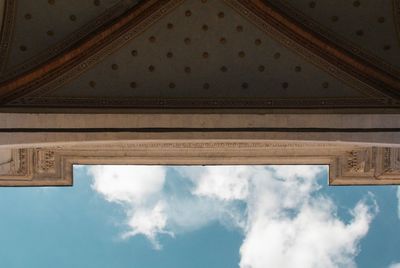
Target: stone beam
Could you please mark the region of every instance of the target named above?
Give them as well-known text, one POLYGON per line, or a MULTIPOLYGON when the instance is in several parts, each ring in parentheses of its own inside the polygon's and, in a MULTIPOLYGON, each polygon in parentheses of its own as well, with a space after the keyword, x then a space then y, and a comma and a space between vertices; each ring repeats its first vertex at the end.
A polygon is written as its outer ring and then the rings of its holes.
POLYGON ((230 140, 262 140, 279 141, 283 140, 303 142, 348 143, 356 143, 362 146, 373 146, 400 147, 400 114, 255 114, 145 114, 37 114, 15 113, 0 113, 0 148, 27 148, 57 146, 86 142, 96 143, 153 140, 230 140))
POLYGON ((217 141, 200 140, 196 141, 146 141, 136 142, 92 144, 84 143, 68 146, 9 149, 1 150, 0 167, 0 186, 73 186, 73 164, 123 164, 160 165, 177 164, 186 165, 227 164, 231 165, 280 164, 310 164, 329 165, 329 185, 383 185, 400 184, 400 149, 383 147, 364 147, 356 145, 340 145, 321 143, 280 142, 262 141, 243 141, 221 140, 217 141))

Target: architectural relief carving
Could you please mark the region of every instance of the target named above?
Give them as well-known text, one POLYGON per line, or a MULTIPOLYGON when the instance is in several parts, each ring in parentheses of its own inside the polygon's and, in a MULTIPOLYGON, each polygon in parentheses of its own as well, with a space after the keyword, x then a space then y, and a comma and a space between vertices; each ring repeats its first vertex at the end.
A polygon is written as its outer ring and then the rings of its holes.
POLYGON ((347 165, 348 172, 353 173, 362 173, 369 172, 371 168, 371 159, 372 149, 366 149, 368 150, 358 151, 352 151, 348 153, 348 157, 347 161, 348 167, 347 165))
POLYGON ((13 154, 3 153, 0 165, 0 186, 15 185, 19 186, 34 185, 73 185, 73 164, 191 164, 195 165, 210 164, 325 164, 330 166, 330 177, 329 181, 331 185, 378 184, 393 184, 400 180, 400 148, 364 147, 352 145, 341 145, 318 143, 284 142, 273 143, 269 141, 251 142, 207 141, 149 142, 86 144, 49 148, 43 148, 12 150, 13 154), (34 168, 27 168, 32 164, 34 168))
POLYGON ((338 157, 337 162, 337 174, 333 181, 331 178, 331 184, 339 185, 344 184, 344 185, 361 184, 398 184, 398 180, 400 180, 400 148, 375 147, 365 148, 361 150, 355 150, 347 152, 346 155, 338 157))
POLYGON ((377 151, 378 156, 377 161, 377 168, 376 175, 377 179, 382 179, 382 180, 390 178, 395 178, 400 180, 400 149, 398 148, 379 148, 377 151))
POLYGON ((329 165, 329 184, 334 185, 400 184, 400 66, 392 14, 387 12, 394 10, 394 19, 400 34, 400 0, 391 0, 394 8, 386 4, 382 10, 369 9, 373 21, 366 20, 362 27, 348 23, 344 18, 360 19, 366 3, 347 11, 348 3, 337 4, 343 10, 327 15, 316 1, 297 10, 296 0, 214 0, 202 1, 178 0, 110 1, 109 9, 104 5, 106 1, 77 1, 73 9, 84 11, 82 3, 88 3, 94 13, 71 12, 58 1, 44 1, 40 3, 56 13, 50 13, 36 5, 27 11, 22 6, 30 1, 5 0, 5 13, 0 43, 0 110, 2 114, 0 122, 0 186, 69 186, 73 184, 73 164, 207 165, 286 164, 316 164, 329 165), (384 39, 384 35, 390 35, 390 40, 376 43, 381 50, 374 56, 368 41, 384 39), (350 29, 348 40, 343 28, 328 28, 323 19, 350 29), (373 22, 379 39, 369 31, 373 22), (310 16, 308 12, 322 14, 323 18, 310 16), (49 14, 53 14, 60 26, 51 21, 49 14), (31 42, 31 38, 47 42, 31 42))
POLYGON ((29 178, 31 174, 32 159, 32 153, 30 149, 5 149, 0 151, 0 180, 6 180, 11 178, 16 180, 25 179, 29 178))
POLYGON ((37 158, 36 163, 36 169, 38 173, 51 174, 55 174, 56 172, 56 159, 55 152, 50 150, 36 150, 35 154, 37 158))

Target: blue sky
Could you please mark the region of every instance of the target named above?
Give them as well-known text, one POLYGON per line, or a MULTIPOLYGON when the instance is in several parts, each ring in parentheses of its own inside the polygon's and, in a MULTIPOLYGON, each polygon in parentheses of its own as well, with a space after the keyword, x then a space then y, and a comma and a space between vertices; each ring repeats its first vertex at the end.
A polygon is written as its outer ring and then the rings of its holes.
POLYGON ((195 267, 226 268, 292 267, 295 262, 297 267, 396 267, 395 263, 400 263, 400 221, 398 215, 397 187, 327 187, 327 168, 315 166, 238 166, 224 167, 93 166, 89 167, 74 167, 74 187, 48 188, 0 188, 0 267, 143 267, 166 268, 195 267))

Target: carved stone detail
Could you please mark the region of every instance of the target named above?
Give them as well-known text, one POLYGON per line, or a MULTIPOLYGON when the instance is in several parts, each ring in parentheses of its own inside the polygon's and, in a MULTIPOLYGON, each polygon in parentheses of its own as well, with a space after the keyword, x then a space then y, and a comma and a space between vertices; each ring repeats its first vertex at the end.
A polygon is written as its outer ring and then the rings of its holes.
POLYGON ((11 171, 12 171, 14 175, 24 176, 28 175, 29 170, 28 169, 28 163, 30 160, 28 154, 28 150, 26 149, 19 149, 17 150, 13 150, 13 158, 11 171))
POLYGON ((57 107, 62 106, 85 107, 125 107, 148 108, 167 107, 184 108, 188 107, 195 108, 202 108, 206 107, 211 108, 267 108, 306 107, 320 108, 335 107, 363 107, 368 106, 372 107, 391 106, 382 98, 305 98, 301 99, 295 98, 280 99, 276 98, 262 99, 234 99, 216 98, 204 99, 190 98, 184 99, 174 98, 163 98, 145 99, 128 97, 124 98, 105 98, 95 97, 91 98, 53 97, 34 97, 28 96, 10 102, 9 105, 20 105, 29 104, 29 106, 40 106, 57 107))
POLYGON ((352 150, 337 159, 337 171, 334 180, 330 182, 337 185, 343 184, 347 185, 358 184, 400 184, 400 148, 374 147, 369 148, 365 148, 361 150, 352 150))
POLYGON ((55 174, 56 172, 56 159, 55 152, 50 150, 39 150, 37 151, 36 152, 36 159, 37 157, 36 164, 36 170, 38 173, 51 174, 55 174))
POLYGON ((2 160, 4 161, 0 163, 0 180, 6 180, 10 178, 19 180, 24 179, 28 179, 31 177, 32 155, 32 151, 29 149, 10 149, 8 150, 3 150, 1 151, 3 159, 4 157, 7 158, 2 160))
POLYGON ((369 172, 371 168, 371 152, 372 148, 367 150, 361 151, 352 151, 348 153, 347 164, 347 171, 351 173, 360 173, 369 172))
POLYGON ((73 164, 192 164, 196 165, 209 164, 330 164, 330 185, 359 185, 400 184, 400 148, 370 147, 362 147, 353 145, 295 142, 247 141, 188 141, 134 141, 123 143, 84 144, 78 145, 47 148, 23 149, 13 149, 12 153, 2 158, 0 164, 0 186, 45 186, 72 185, 73 164))
POLYGON ((376 177, 378 179, 396 179, 400 180, 400 148, 382 148, 378 149, 378 151, 379 156, 378 160, 379 160, 377 168, 376 177))

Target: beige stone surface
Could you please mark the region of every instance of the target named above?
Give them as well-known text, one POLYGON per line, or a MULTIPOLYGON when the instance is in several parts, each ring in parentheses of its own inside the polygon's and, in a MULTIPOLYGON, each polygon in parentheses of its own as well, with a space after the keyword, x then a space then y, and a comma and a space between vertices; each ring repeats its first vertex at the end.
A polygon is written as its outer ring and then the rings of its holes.
POLYGON ((0 113, 0 128, 122 128, 169 127, 169 128, 180 127, 228 128, 239 127, 265 127, 288 128, 396 128, 400 128, 400 114, 294 114, 260 114, 256 113, 240 114, 177 114, 171 113, 153 114, 149 113, 135 114, 57 114, 49 113, 45 114, 35 113, 0 113))
POLYGON ((227 139, 236 140, 275 141, 286 141, 321 142, 339 144, 356 144, 362 146, 368 146, 366 145, 376 146, 399 147, 400 132, 370 133, 310 133, 264 132, 249 132, 218 132, 208 133, 196 132, 182 133, 178 132, 162 133, 131 133, 127 132, 117 133, 50 133, 43 132, 39 133, 0 133, 0 148, 28 148, 42 146, 56 146, 73 145, 81 143, 98 144, 107 142, 148 141, 183 140, 193 141, 202 140, 223 140, 227 139))
POLYGON ((78 144, 67 146, 41 147, 22 149, 13 149, 11 162, 0 164, 0 168, 14 167, 9 169, 8 173, 3 171, 0 175, 0 186, 67 186, 73 184, 73 164, 130 164, 165 165, 178 164, 185 165, 228 164, 322 164, 329 165, 329 184, 334 185, 377 185, 400 184, 400 148, 361 146, 353 144, 340 144, 276 141, 230 140, 199 140, 195 141, 187 140, 174 140, 154 141, 141 141, 120 142, 91 144, 78 144))
POLYGON ((68 145, 80 142, 114 142, 156 140, 193 140, 206 139, 211 140, 225 139, 279 141, 277 140, 339 143, 356 143, 360 145, 389 146, 395 147, 400 146, 400 132, 395 130, 400 128, 400 115, 394 114, 237 114, 42 114, 2 113, 0 117, 0 148, 11 148, 60 145, 68 145), (355 130, 349 132, 349 128, 355 130))
POLYGON ((400 116, 395 114, 226 114, 35 114, 0 114, 0 186, 64 186, 73 184, 73 164, 254 164, 325 164, 330 166, 329 184, 334 185, 359 185, 400 184, 400 116))

